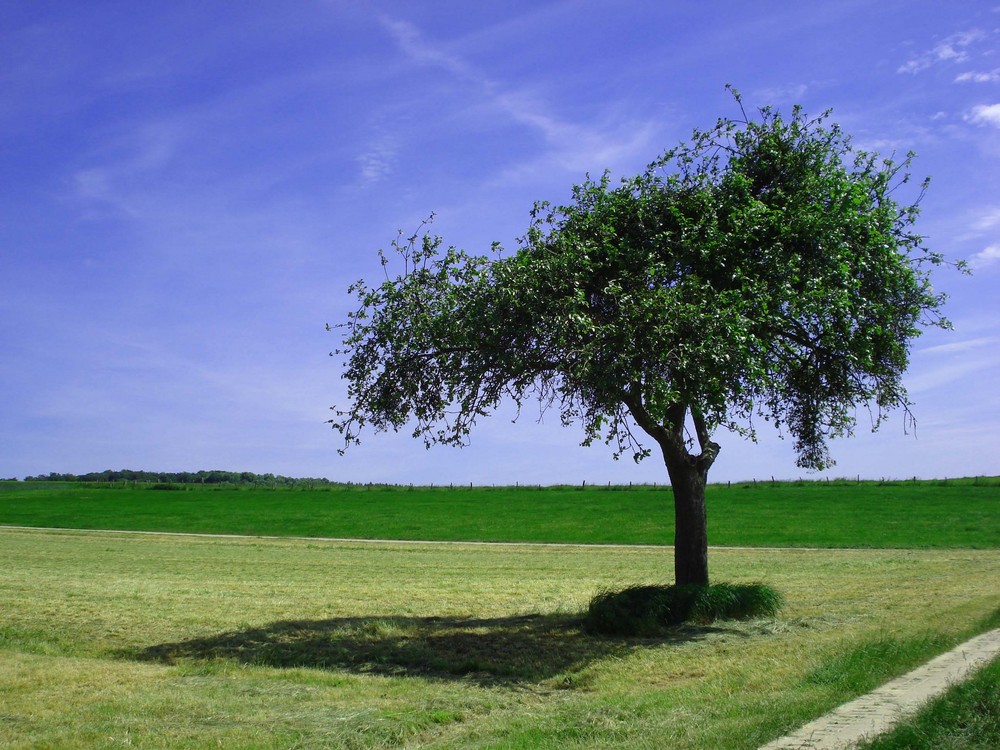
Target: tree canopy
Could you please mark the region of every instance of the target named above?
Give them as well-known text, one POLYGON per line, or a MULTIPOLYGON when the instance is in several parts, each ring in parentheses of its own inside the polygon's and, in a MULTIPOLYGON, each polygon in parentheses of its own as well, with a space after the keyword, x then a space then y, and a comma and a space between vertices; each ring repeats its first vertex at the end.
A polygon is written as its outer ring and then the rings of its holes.
POLYGON ((912 418, 903 379, 912 342, 924 324, 949 326, 940 313, 944 298, 931 287, 930 268, 945 261, 912 229, 927 181, 918 185, 910 202, 896 197, 910 179, 911 153, 900 161, 855 149, 840 128, 795 108, 788 117, 767 107, 755 118, 724 119, 664 154, 639 175, 613 183, 608 173, 575 186, 568 205, 535 204, 529 227, 515 252, 476 256, 445 245, 425 228, 392 242, 404 265, 399 276, 389 274, 390 258, 380 252, 386 280, 372 287, 361 280, 350 288, 359 303, 346 322, 343 350, 350 407, 337 410, 332 423, 349 445, 358 442, 363 429, 410 429, 429 444, 464 445, 475 422, 509 398, 519 406, 532 399, 558 412, 564 424, 580 423, 585 445, 602 438, 618 456, 648 457, 650 439, 661 449, 675 493, 701 495, 701 518, 676 522, 704 526, 704 481, 721 447, 713 439, 720 427, 753 439, 762 419, 793 438, 799 466, 815 470, 831 466, 828 439, 852 434, 860 411, 870 413, 873 429, 896 407, 912 418))

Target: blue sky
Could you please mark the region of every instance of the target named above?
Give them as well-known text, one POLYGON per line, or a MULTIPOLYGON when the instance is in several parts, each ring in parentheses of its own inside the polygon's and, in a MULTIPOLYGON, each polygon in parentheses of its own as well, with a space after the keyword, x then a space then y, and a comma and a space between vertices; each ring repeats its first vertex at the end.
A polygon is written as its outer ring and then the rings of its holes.
MULTIPOLYGON (((915 343, 908 380, 918 422, 915 436, 897 413, 873 436, 861 411, 856 438, 834 442, 832 476, 933 477, 1000 472, 1000 2, 905 0, 802 2, 318 2, 87 2, 10 0, 0 13, 0 477, 110 469, 256 471, 348 481, 520 483, 665 481, 661 463, 614 461, 606 447, 580 448, 580 431, 526 414, 514 425, 508 409, 481 423, 468 449, 425 448, 407 435, 375 435, 340 458, 338 436, 324 423, 346 392, 326 325, 346 318, 350 282, 380 275, 376 250, 436 211, 435 230, 450 244, 485 253, 493 240, 514 248, 535 199, 563 201, 588 172, 631 175, 696 128, 739 113, 724 84, 741 89, 748 107, 801 104, 814 114, 829 108, 858 145, 887 154, 917 150, 916 175, 933 177, 918 226, 931 247, 975 267, 971 278, 944 268, 936 285, 949 293, 953 333, 931 330, 915 343)), ((713 480, 799 476, 789 442, 765 433, 757 446, 723 433, 713 480)))

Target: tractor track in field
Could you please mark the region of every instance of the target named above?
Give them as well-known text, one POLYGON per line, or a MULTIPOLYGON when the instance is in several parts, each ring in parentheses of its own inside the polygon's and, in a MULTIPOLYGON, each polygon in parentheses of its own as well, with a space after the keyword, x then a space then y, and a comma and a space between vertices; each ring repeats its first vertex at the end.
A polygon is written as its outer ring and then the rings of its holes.
MULTIPOLYGON (((63 527, 41 527, 0 524, 0 530, 31 531, 54 533, 83 533, 160 536, 240 540, 297 541, 354 544, 482 546, 489 547, 543 547, 599 549, 633 549, 672 550, 674 545, 646 544, 565 542, 432 540, 288 535, 244 534, 118 529, 98 529, 63 527)), ((810 547, 778 546, 709 545, 709 550, 731 550, 816 551, 845 551, 871 549, 888 550, 896 548, 810 547)))

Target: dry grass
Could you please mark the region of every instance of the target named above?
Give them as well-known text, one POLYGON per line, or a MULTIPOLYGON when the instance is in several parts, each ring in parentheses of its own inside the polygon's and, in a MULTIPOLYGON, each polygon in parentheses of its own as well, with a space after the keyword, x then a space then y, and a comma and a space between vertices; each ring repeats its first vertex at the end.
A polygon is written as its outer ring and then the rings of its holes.
POLYGON ((643 640, 590 637, 575 618, 597 590, 664 581, 672 567, 669 550, 450 545, 348 544, 0 530, 0 747, 303 747, 605 747, 752 748, 847 698, 851 685, 814 679, 823 667, 872 642, 901 645, 881 671, 898 671, 969 634, 997 612, 1000 551, 712 551, 715 578, 734 582, 765 581, 785 594, 786 607, 776 618, 682 630, 668 638, 643 640))

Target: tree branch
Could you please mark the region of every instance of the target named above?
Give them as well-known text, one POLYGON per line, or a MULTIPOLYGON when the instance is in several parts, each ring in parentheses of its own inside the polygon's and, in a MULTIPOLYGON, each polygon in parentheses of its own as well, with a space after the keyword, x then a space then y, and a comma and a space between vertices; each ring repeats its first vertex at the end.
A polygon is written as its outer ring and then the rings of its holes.
POLYGON ((721 448, 719 444, 711 440, 711 433, 708 427, 703 413, 700 408, 693 406, 691 410, 693 420, 697 436, 701 450, 701 454, 698 458, 699 467, 706 472, 714 462, 721 448))

